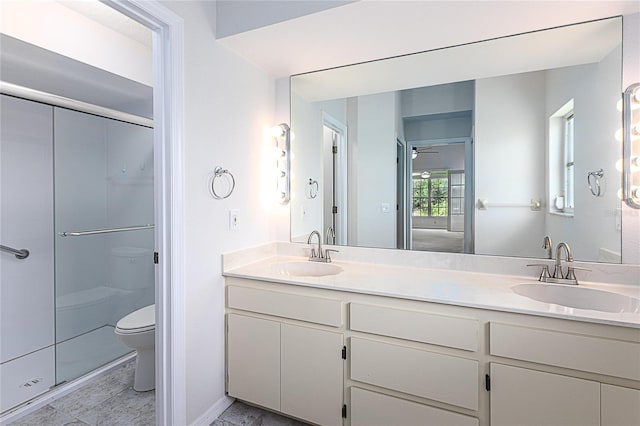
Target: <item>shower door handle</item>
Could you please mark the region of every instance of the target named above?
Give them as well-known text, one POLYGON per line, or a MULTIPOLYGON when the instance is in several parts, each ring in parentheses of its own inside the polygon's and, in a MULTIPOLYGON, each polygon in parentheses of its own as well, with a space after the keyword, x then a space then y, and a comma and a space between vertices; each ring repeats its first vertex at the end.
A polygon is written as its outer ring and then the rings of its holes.
POLYGON ((0 250, 3 251, 13 254, 14 254, 17 259, 25 259, 29 256, 30 252, 26 249, 16 249, 8 246, 0 245, 0 250))

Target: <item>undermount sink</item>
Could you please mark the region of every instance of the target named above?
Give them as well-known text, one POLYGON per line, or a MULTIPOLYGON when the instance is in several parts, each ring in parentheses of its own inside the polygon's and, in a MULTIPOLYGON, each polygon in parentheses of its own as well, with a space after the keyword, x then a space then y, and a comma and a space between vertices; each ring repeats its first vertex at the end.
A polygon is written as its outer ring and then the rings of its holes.
POLYGON ((625 312, 636 313, 640 312, 640 299, 606 291, 587 288, 578 286, 558 284, 548 284, 541 283, 537 284, 520 284, 512 287, 512 291, 519 295, 524 296, 537 301, 580 309, 594 310, 603 312, 620 313, 625 312))
POLYGON ((292 261, 288 262, 282 262, 271 265, 272 269, 279 274, 289 276, 311 276, 318 277, 322 276, 335 275, 343 271, 343 268, 337 265, 330 263, 324 263, 305 261, 292 261))

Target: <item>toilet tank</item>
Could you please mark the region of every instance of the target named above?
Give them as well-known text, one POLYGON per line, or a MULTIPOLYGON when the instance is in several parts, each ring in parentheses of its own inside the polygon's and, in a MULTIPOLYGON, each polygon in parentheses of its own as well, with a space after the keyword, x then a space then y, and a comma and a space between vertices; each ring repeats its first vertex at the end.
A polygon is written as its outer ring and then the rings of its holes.
POLYGON ((112 248, 110 254, 109 281, 111 287, 120 289, 131 290, 154 287, 154 275, 153 252, 151 249, 127 246, 112 248))

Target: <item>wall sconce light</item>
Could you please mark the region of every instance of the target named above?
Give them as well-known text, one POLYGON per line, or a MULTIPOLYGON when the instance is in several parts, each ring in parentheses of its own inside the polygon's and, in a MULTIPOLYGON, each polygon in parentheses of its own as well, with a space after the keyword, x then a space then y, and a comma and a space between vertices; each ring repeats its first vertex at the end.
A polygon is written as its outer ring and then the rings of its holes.
POLYGON ((276 192, 278 200, 281 204, 285 204, 289 202, 290 198, 290 129, 287 124, 282 123, 272 128, 272 138, 275 152, 276 168, 276 192))
POLYGON ((622 107, 623 119, 622 137, 623 147, 622 170, 622 200, 629 206, 636 209, 640 209, 640 172, 637 167, 640 148, 634 144, 640 129, 640 87, 640 83, 636 83, 629 86, 623 93, 623 109, 622 107))
POLYGON ((412 159, 416 159, 418 154, 417 148, 415 147, 412 148, 412 153, 411 157, 412 159))

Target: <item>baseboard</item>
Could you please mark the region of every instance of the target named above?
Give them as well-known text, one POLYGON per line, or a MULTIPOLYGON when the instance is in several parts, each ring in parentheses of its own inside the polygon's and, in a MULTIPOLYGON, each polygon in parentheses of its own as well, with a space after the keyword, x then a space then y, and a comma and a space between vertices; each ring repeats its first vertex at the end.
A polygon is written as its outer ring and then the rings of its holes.
POLYGON ((191 426, 209 426, 236 400, 227 396, 223 396, 210 407, 206 412, 193 422, 192 421, 191 426))

